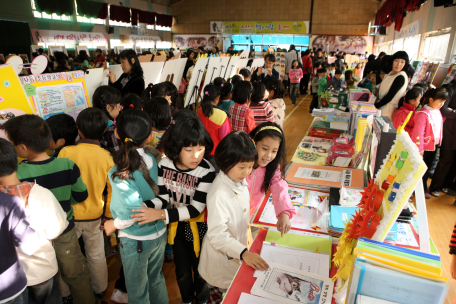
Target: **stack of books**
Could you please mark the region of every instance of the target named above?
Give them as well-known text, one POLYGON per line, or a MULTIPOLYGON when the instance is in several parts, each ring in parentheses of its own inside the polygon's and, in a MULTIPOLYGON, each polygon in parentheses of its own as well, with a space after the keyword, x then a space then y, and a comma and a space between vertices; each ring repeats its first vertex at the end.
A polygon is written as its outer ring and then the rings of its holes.
POLYGON ((355 304, 358 295, 366 296, 396 303, 434 304, 444 303, 449 287, 447 279, 441 276, 442 272, 440 258, 439 256, 377 242, 363 238, 359 238, 356 248, 354 250, 354 262, 351 274, 347 297, 346 304, 355 304))

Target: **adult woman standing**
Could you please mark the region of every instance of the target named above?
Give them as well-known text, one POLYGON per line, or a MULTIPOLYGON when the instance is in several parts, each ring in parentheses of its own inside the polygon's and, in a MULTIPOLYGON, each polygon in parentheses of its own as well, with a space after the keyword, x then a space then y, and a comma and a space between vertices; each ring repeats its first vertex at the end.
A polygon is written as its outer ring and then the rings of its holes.
POLYGON ((195 64, 194 61, 196 57, 196 54, 194 50, 190 49, 188 49, 187 52, 187 61, 184 70, 183 76, 188 83, 190 79, 191 78, 187 76, 188 70, 195 64))
POLYGON ((407 53, 403 51, 398 51, 392 56, 390 60, 391 71, 383 80, 379 92, 379 101, 375 105, 376 108, 381 110, 381 116, 388 116, 392 121, 393 115, 398 105, 399 100, 404 94, 407 88, 408 79, 405 71, 408 67, 409 63, 409 58, 407 53))
POLYGON ((123 73, 116 82, 116 75, 109 69, 110 73, 106 76, 109 77, 109 85, 115 87, 121 92, 122 96, 124 96, 129 93, 134 93, 141 97, 145 88, 145 84, 143 76, 143 71, 142 69, 135 51, 131 50, 124 50, 119 56, 123 73))

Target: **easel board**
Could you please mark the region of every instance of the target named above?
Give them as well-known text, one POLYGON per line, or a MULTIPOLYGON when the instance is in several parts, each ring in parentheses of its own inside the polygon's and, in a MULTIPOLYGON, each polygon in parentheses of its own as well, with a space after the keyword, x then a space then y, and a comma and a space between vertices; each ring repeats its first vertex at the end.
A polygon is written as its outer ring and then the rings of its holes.
POLYGON ((239 71, 247 67, 247 65, 249 60, 248 58, 246 59, 239 59, 236 64, 233 72, 232 73, 231 77, 236 74, 239 74, 239 71))
POLYGON ((138 59, 140 63, 144 63, 151 62, 152 56, 152 54, 147 54, 145 55, 140 55, 139 54, 138 59))
POLYGON ((184 106, 186 107, 196 102, 198 98, 199 94, 199 89, 204 73, 208 60, 208 58, 200 58, 195 65, 192 75, 190 80, 185 98, 184 106))
MULTIPOLYGON (((0 125, 5 122, 10 118, 26 114, 36 114, 28 98, 21 82, 15 71, 11 65, 6 64, 4 65, 0 65, 0 125)), ((0 130, 0 138, 6 138, 4 131, 0 130)))
POLYGON ((164 66, 163 70, 160 76, 159 82, 170 81, 177 87, 175 88, 179 88, 181 80, 187 59, 183 58, 182 59, 174 60, 167 61, 164 66))
POLYGON ((224 77, 227 81, 233 76, 237 73, 235 73, 235 69, 237 62, 241 59, 237 56, 233 57, 231 57, 228 64, 226 68, 226 71, 224 77))
POLYGON ((80 51, 84 50, 84 52, 85 50, 87 54, 90 58, 90 53, 88 47, 84 45, 77 45, 76 48, 76 55, 78 56, 80 51))
POLYGON ((103 78, 104 70, 103 68, 97 68, 93 69, 90 69, 86 71, 84 79, 85 79, 85 83, 87 88, 87 92, 90 100, 92 98, 95 91, 99 86, 101 86, 103 78))
POLYGON ((120 64, 115 64, 117 65, 110 65, 109 67, 113 73, 114 73, 116 77, 116 81, 118 80, 123 73, 123 72, 122 68, 120 64))
POLYGON ((219 75, 216 76, 219 77, 224 78, 228 68, 229 64, 230 61, 233 57, 229 58, 231 57, 220 57, 221 59, 221 69, 219 75))
POLYGON ((202 87, 204 88, 207 85, 211 83, 215 78, 220 77, 217 75, 220 75, 222 67, 222 58, 225 58, 223 57, 210 57, 208 66, 205 78, 205 80, 202 87))
POLYGON ((144 73, 144 77, 145 87, 147 87, 149 83, 156 84, 159 82, 160 75, 163 69, 164 63, 165 62, 144 62, 140 64, 142 68, 144 73))
POLYGON ((39 75, 35 76, 33 75, 25 76, 20 78, 30 102, 33 106, 35 113, 45 119, 54 115, 65 113, 76 119, 78 114, 84 109, 91 106, 90 100, 84 78, 85 73, 81 71, 76 71, 72 72, 64 72, 60 73, 39 75))
POLYGON ((57 52, 63 52, 63 47, 61 46, 49 46, 48 51, 48 55, 50 56, 54 56, 54 53, 57 52))
POLYGON ((120 54, 123 50, 124 52, 125 47, 123 46, 115 46, 114 49, 115 54, 120 54))
POLYGON ((254 59, 252 63, 251 69, 252 73, 256 68, 261 67, 265 66, 264 65, 264 58, 256 58, 258 59, 254 59))

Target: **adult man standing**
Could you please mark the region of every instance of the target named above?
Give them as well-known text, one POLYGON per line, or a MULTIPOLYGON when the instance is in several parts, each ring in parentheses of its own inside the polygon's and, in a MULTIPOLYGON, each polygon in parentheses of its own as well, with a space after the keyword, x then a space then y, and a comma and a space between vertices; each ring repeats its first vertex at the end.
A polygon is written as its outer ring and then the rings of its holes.
POLYGON ((305 50, 303 58, 302 56, 303 70, 303 78, 301 78, 300 85, 300 94, 302 95, 307 94, 309 80, 312 73, 312 67, 313 67, 312 63, 312 59, 310 56, 310 50, 305 50))

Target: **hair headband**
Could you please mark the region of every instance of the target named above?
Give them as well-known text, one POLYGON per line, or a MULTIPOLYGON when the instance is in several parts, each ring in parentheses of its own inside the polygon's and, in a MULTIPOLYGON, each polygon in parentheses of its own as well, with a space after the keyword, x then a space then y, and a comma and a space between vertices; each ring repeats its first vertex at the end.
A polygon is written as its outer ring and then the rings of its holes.
POLYGON ((268 130, 274 130, 278 132, 282 135, 282 131, 277 127, 273 126, 265 126, 261 128, 259 129, 261 130, 258 130, 254 137, 255 139, 256 137, 261 131, 268 130))
POLYGON ((125 143, 129 142, 133 142, 134 141, 130 138, 126 137, 124 141, 125 143))

